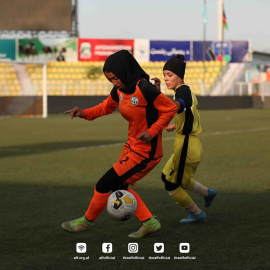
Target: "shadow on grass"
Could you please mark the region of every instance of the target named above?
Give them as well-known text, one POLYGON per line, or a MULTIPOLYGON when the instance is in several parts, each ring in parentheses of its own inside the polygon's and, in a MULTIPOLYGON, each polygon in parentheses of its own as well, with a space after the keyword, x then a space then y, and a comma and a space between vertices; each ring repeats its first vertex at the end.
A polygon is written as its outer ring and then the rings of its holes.
POLYGON ((159 233, 144 239, 137 240, 126 237, 129 233, 137 230, 141 225, 135 217, 125 222, 118 222, 111 219, 105 210, 95 223, 92 231, 74 234, 63 231, 60 224, 64 221, 74 219, 83 215, 93 194, 93 187, 47 187, 16 185, 2 185, 0 190, 1 204, 1 264, 4 269, 31 269, 149 269, 160 269, 166 265, 166 269, 177 266, 183 269, 266 269, 270 265, 267 251, 269 247, 269 215, 266 215, 270 199, 269 192, 258 194, 230 193, 220 193, 210 208, 204 209, 202 197, 193 196, 196 202, 207 214, 207 222, 191 225, 180 225, 179 220, 186 216, 186 212, 174 203, 163 190, 155 190, 135 189, 153 212, 161 218, 162 229, 159 233), (179 243, 190 243, 190 253, 182 255, 179 251, 179 243), (84 255, 76 253, 76 243, 87 243, 87 251, 84 255), (102 253, 102 243, 113 243, 113 252, 109 254, 102 253), (165 243, 165 252, 161 254, 154 253, 154 243, 165 243), (128 253, 128 243, 139 243, 139 253, 128 253), (124 260, 123 256, 136 256, 145 257, 142 259, 124 260), (170 257, 170 259, 149 259, 149 256, 163 256, 170 257), (177 257, 185 256, 196 257, 196 260, 186 259, 173 259, 177 257), (88 260, 75 260, 76 256, 89 256, 88 260), (102 256, 115 256, 114 260, 99 259, 102 256))
POLYGON ((21 156, 37 154, 53 152, 59 151, 78 150, 82 148, 101 147, 112 144, 123 144, 126 142, 114 140, 96 140, 92 141, 88 140, 90 141, 82 141, 62 142, 42 143, 38 144, 18 145, 19 146, 1 147, 0 150, 0 158, 3 158, 17 156, 21 156))

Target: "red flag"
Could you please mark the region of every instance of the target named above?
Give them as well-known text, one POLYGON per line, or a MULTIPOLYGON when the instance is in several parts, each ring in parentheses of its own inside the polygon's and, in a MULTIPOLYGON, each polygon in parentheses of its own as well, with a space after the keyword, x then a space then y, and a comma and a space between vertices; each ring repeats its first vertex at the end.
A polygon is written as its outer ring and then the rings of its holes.
POLYGON ((224 9, 224 5, 223 7, 223 28, 227 30, 228 30, 227 20, 226 15, 224 9))

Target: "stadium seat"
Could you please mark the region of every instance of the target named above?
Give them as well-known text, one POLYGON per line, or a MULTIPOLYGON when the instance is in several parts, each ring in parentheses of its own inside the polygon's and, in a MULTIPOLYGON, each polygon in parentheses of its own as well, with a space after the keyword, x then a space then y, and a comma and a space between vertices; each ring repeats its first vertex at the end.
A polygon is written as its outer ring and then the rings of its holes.
MULTIPOLYGON (((49 62, 47 65, 47 90, 49 95, 58 95, 62 94, 79 95, 108 95, 112 87, 108 81, 104 76, 102 70, 104 63, 103 61, 98 61, 96 62, 49 62), (88 74, 92 67, 101 69, 90 78, 88 74)), ((219 77, 222 67, 225 67, 225 63, 221 63, 217 61, 207 61, 204 63, 201 61, 187 61, 186 70, 185 82, 190 85, 197 94, 200 94, 202 80, 205 79, 206 85, 206 91, 209 92, 211 87, 219 77)), ((0 95, 7 93, 21 92, 20 85, 14 67, 10 64, 6 64, 0 63, 0 95)), ((150 75, 150 78, 157 77, 162 81, 161 87, 164 92, 169 95, 173 94, 171 90, 167 90, 163 78, 163 67, 165 62, 161 61, 154 62, 142 63, 140 64, 146 72, 150 75)), ((31 64, 27 64, 27 70, 30 80, 35 86, 38 95, 42 95, 43 75, 41 65, 31 64)))

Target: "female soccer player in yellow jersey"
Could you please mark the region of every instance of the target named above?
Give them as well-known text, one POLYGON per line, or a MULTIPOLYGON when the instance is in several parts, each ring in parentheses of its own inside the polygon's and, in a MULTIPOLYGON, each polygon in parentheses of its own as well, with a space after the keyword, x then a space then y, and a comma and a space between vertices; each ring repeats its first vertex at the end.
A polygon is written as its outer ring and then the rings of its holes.
POLYGON ((198 222, 204 220, 206 216, 205 212, 198 207, 184 189, 196 192, 205 198, 205 207, 209 207, 217 194, 217 190, 212 188, 208 188, 193 179, 196 170, 200 162, 202 154, 202 146, 198 135, 202 132, 198 107, 198 103, 197 99, 188 86, 184 84, 184 79, 186 63, 185 64, 183 55, 175 55, 165 63, 163 70, 164 78, 167 88, 174 90, 174 100, 178 107, 178 111, 174 118, 175 120, 175 124, 170 124, 165 130, 170 132, 174 130, 176 131, 176 136, 174 146, 174 152, 167 162, 162 172, 162 179, 165 184, 165 188, 176 203, 185 208, 188 212, 188 216, 180 221, 180 223, 188 224, 198 222))

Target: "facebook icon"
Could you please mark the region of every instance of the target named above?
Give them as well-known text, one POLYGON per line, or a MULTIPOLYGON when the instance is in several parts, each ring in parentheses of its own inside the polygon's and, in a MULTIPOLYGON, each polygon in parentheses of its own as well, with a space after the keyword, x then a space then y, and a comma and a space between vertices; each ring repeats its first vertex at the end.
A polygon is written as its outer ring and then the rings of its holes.
POLYGON ((112 249, 113 247, 112 243, 103 243, 102 246, 102 252, 105 253, 112 253, 112 249))

